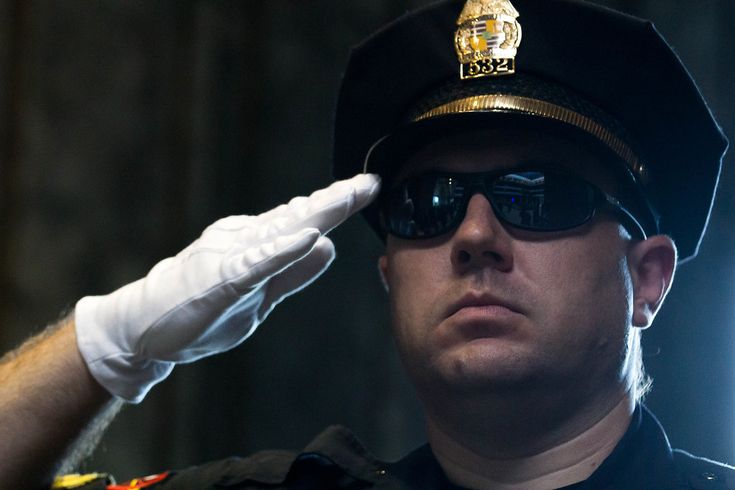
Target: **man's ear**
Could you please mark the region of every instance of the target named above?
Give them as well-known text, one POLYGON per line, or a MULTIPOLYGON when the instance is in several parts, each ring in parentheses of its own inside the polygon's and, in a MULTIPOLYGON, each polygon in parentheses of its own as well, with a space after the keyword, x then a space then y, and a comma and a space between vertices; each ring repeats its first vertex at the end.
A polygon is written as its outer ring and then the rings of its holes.
POLYGON ((633 291, 633 306, 632 325, 641 328, 648 328, 651 324, 671 286, 676 267, 677 257, 676 246, 670 237, 663 235, 655 235, 645 240, 633 243, 628 253, 628 263, 632 281, 633 291))
POLYGON ((383 255, 379 257, 378 264, 378 269, 380 274, 381 280, 386 292, 390 292, 390 288, 387 277, 388 277, 388 261, 387 256, 383 255))

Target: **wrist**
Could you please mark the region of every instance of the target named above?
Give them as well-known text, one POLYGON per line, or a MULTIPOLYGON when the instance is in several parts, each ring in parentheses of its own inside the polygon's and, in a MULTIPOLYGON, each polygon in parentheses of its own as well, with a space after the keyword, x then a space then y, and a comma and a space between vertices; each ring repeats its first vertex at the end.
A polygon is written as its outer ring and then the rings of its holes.
POLYGON ((92 377, 110 394, 131 403, 139 403, 153 386, 167 377, 174 367, 174 363, 141 358, 138 354, 124 348, 123 337, 125 326, 116 324, 103 316, 103 312, 108 311, 100 306, 108 297, 84 297, 77 303, 74 316, 76 339, 78 350, 92 377))

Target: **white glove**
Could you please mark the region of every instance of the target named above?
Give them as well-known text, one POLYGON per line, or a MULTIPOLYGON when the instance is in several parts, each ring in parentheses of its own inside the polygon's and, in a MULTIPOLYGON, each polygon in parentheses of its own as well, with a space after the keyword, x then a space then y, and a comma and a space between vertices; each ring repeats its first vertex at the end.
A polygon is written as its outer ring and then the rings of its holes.
POLYGON ((376 175, 360 174, 348 180, 340 181, 307 197, 299 197, 259 216, 232 216, 218 221, 206 229, 199 239, 175 256, 161 261, 143 278, 108 295, 82 298, 76 305, 75 320, 79 348, 93 376, 112 394, 135 403, 140 402, 152 386, 167 377, 176 363, 185 363, 234 348, 250 335, 280 301, 308 285, 325 271, 335 256, 334 246, 325 234, 372 201, 379 192, 380 182, 376 175))

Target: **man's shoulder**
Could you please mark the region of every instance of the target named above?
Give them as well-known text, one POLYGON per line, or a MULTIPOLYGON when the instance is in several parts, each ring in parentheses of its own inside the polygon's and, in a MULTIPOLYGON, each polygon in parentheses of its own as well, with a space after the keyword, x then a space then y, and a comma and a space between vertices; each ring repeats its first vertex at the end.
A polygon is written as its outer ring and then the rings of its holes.
POLYGON ((335 488, 369 488, 386 477, 385 465, 374 457, 359 441, 352 432, 341 426, 331 426, 320 434, 301 451, 268 450, 258 452, 246 457, 232 457, 176 471, 169 471, 159 475, 137 478, 121 484, 116 484, 113 478, 106 474, 88 475, 75 475, 57 479, 53 489, 98 490, 117 490, 139 488, 170 490, 200 490, 230 488, 335 488))
POLYGON ((735 467, 706 458, 693 455, 685 451, 678 449, 672 451, 674 462, 684 479, 690 487, 696 490, 735 489, 735 467))
POLYGON ((187 469, 176 475, 184 488, 215 488, 234 486, 238 488, 362 488, 369 487, 384 475, 383 464, 370 453, 350 430, 342 426, 334 425, 324 430, 301 451, 270 450, 258 452, 245 458, 231 458, 187 469), (200 481, 200 486, 187 486, 193 481, 200 481))

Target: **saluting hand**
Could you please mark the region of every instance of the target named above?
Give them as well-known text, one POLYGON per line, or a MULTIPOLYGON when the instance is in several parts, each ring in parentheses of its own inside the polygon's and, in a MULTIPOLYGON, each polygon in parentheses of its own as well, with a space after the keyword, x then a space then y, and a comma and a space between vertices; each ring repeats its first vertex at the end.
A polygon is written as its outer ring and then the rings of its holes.
POLYGON ((218 221, 206 229, 200 237, 176 256, 161 261, 143 278, 105 296, 85 297, 76 304, 75 319, 79 348, 94 377, 112 394, 132 402, 140 402, 154 384, 167 377, 176 363, 185 363, 231 349, 247 338, 281 300, 308 285, 325 271, 335 256, 334 244, 324 235, 377 197, 380 185, 379 177, 371 174, 360 174, 351 179, 337 182, 306 197, 298 197, 283 205, 257 216, 232 216, 218 221))

